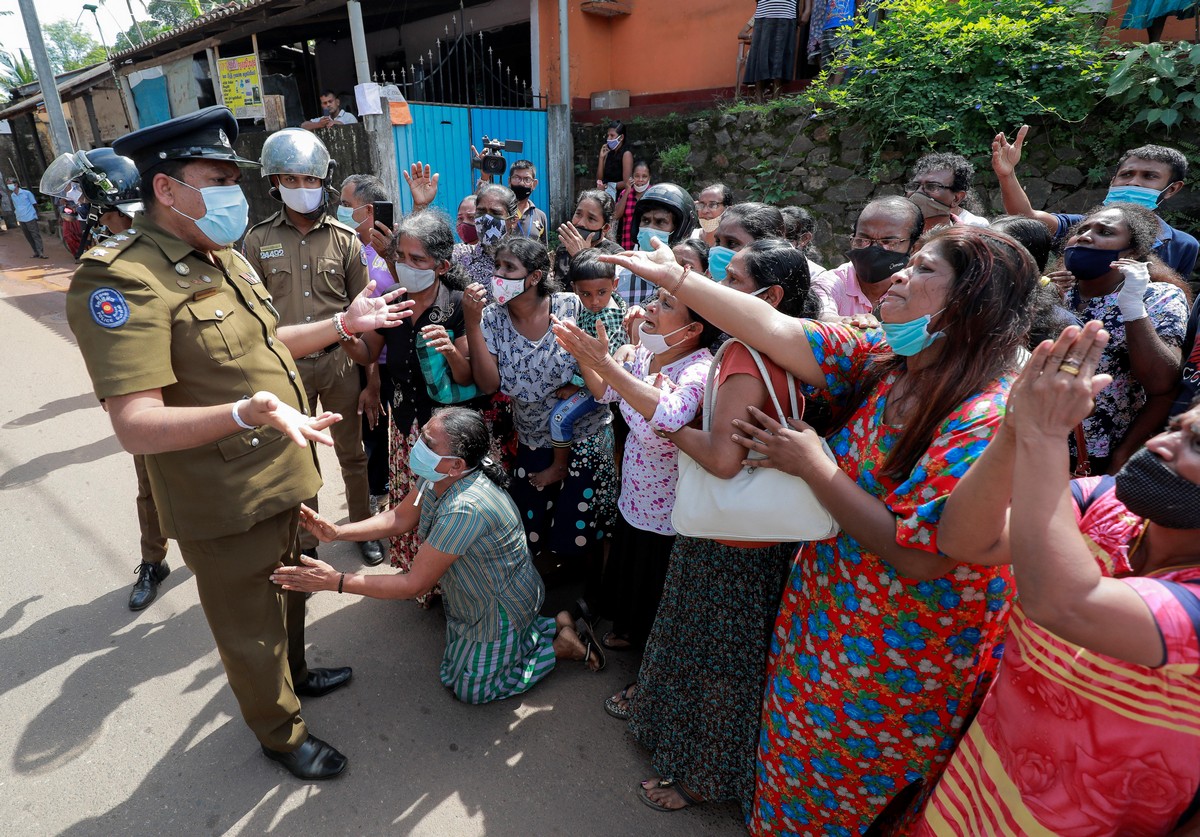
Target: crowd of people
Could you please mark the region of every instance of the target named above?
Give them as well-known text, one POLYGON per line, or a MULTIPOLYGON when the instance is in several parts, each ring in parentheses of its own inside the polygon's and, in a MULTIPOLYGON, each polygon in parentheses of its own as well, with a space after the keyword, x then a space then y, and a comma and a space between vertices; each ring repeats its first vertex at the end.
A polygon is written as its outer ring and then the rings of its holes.
MULTIPOLYGON (((650 753, 655 775, 630 782, 644 803, 664 813, 718 799, 738 802, 750 834, 979 833, 1167 834, 1198 821, 1200 683, 1200 305, 1190 304, 1197 241, 1155 214, 1186 180, 1185 156, 1161 145, 1131 149, 1117 162, 1106 201, 1082 216, 1035 211, 1017 180, 1024 134, 996 136, 992 155, 1008 217, 985 219, 972 191, 973 167, 954 152, 915 161, 903 193, 871 200, 856 218, 844 264, 823 266, 811 246, 815 220, 805 208, 736 201, 728 184, 663 184, 627 149, 624 125, 608 126, 595 177, 548 249, 545 216, 527 200, 538 175, 528 160, 511 164, 507 183, 481 182, 451 220, 434 209, 439 175, 419 163, 403 174, 415 209, 389 225, 374 214, 395 186, 362 172, 332 183, 328 152, 314 133, 288 128, 269 137, 258 162, 236 156, 229 112, 217 107, 126 136, 116 146, 141 172, 142 213, 85 253, 69 294, 70 323, 123 446, 138 455, 164 536, 178 539, 245 718, 268 756, 304 779, 337 775, 347 759, 304 727, 297 696, 322 696, 350 680, 350 668, 308 669, 303 662, 303 595, 321 591, 444 604, 447 640, 438 676, 459 701, 481 703, 521 695, 568 661, 599 672, 613 653, 639 658, 636 679, 593 708, 623 722, 650 753), (334 445, 346 487, 349 521, 321 515, 311 441, 334 445), (541 567, 572 567, 584 590, 574 609, 548 613, 541 567), (318 543, 355 541, 368 565, 388 560, 395 573, 342 571, 317 557, 318 543), (249 227, 239 167, 269 180, 279 211, 249 227), (197 480, 216 480, 220 502, 188 505, 182 495, 197 480)), ((147 606, 166 571, 160 555, 139 569, 138 607, 147 606)), ((83 160, 76 181, 95 185, 83 160)))

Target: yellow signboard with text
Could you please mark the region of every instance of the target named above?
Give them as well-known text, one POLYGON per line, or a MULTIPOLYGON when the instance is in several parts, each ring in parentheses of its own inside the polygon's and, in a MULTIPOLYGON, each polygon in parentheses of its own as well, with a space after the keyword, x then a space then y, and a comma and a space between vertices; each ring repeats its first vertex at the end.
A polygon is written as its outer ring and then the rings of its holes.
POLYGON ((257 57, 255 54, 216 59, 217 64, 223 103, 232 110, 236 118, 265 118, 265 110, 257 57))

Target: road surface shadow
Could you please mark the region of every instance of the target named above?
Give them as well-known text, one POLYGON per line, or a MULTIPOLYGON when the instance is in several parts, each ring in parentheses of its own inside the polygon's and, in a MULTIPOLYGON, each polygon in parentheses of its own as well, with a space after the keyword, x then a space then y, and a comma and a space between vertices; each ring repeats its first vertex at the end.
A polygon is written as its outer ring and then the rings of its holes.
POLYGON ((93 462, 106 457, 125 453, 114 434, 103 439, 73 448, 68 448, 37 456, 27 462, 16 465, 0 474, 0 490, 9 490, 23 488, 43 480, 51 473, 65 467, 93 462))

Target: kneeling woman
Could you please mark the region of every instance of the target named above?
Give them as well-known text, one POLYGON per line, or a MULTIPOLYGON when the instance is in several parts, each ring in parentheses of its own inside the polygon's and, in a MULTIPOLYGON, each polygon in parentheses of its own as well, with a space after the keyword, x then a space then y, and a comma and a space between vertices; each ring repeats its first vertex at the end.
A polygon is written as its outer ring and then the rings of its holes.
POLYGON ((491 440, 482 416, 465 408, 447 407, 436 412, 423 428, 408 460, 419 487, 396 507, 363 521, 338 526, 303 507, 300 524, 323 542, 390 537, 417 528, 422 543, 409 572, 390 575, 343 574, 322 561, 304 558, 301 566, 277 568, 271 579, 287 590, 310 591, 332 590, 386 599, 416 598, 440 582, 447 621, 447 644, 440 671, 441 682, 466 703, 483 703, 520 694, 545 677, 560 659, 583 660, 591 670, 600 670, 604 660, 585 625, 580 636, 566 611, 554 619, 537 616, 546 590, 532 563, 518 511, 501 484, 504 472, 486 458, 491 440))

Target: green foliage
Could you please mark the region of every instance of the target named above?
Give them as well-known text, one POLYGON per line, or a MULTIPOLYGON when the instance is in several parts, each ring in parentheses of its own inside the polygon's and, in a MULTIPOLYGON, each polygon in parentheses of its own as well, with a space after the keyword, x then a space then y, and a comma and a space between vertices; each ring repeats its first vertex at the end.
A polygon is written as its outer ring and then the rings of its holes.
POLYGON ((777 168, 774 161, 764 161, 756 165, 747 179, 746 187, 750 191, 752 200, 774 205, 786 204, 799 193, 796 189, 790 188, 787 180, 777 168))
POLYGON ((691 151, 691 145, 685 142, 668 147, 660 152, 657 159, 657 164, 658 180, 678 183, 690 181, 694 174, 693 166, 687 161, 691 151))
POLYGON ((43 35, 49 62, 56 75, 65 71, 77 69, 105 60, 103 48, 79 23, 64 19, 47 24, 42 27, 43 35))
POLYGON ((887 143, 942 145, 968 155, 984 152, 994 133, 1048 114, 1073 123, 1085 117, 1101 94, 1103 73, 1096 33, 1063 5, 1052 5, 1046 0, 886 0, 880 5, 881 19, 874 28, 862 17, 852 31, 853 53, 841 84, 827 71, 806 91, 817 109, 833 109, 868 127, 876 148, 887 143))
POLYGON ((22 48, 16 56, 9 52, 0 52, 0 85, 6 88, 15 88, 37 80, 37 75, 30 58, 22 48))
POLYGON ((1200 122, 1200 93, 1195 85, 1200 71, 1200 44, 1177 42, 1172 44, 1152 43, 1136 46, 1128 52, 1111 75, 1106 95, 1120 104, 1141 108, 1133 120, 1153 126, 1160 125, 1168 129, 1185 125, 1189 131, 1196 131, 1196 122, 1200 122))

